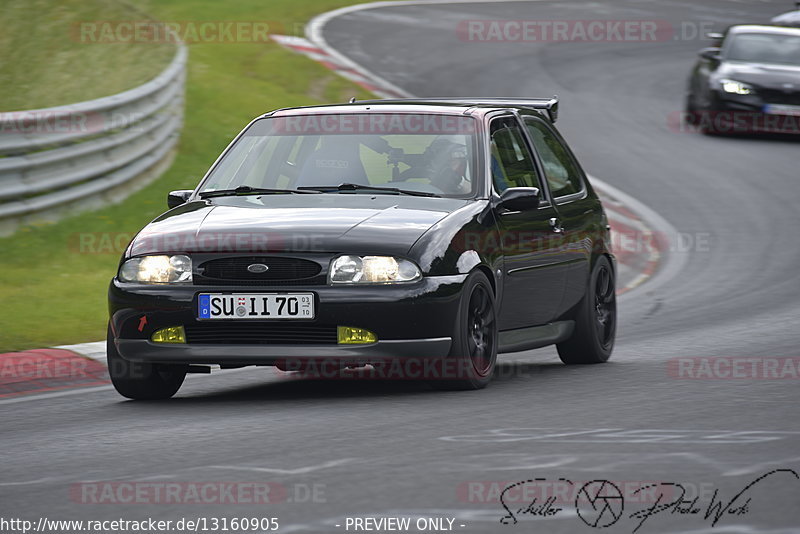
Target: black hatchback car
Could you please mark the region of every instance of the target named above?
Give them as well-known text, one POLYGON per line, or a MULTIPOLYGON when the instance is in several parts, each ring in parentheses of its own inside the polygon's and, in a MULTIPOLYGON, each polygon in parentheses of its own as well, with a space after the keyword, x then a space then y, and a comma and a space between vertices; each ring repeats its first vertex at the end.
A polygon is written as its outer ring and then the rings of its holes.
POLYGON ((715 40, 721 39, 720 46, 703 49, 690 77, 686 106, 686 117, 688 122, 697 126, 705 133, 800 133, 800 28, 754 25, 732 26, 723 36, 714 35, 715 40))
POLYGON ((514 352, 556 344, 562 361, 569 364, 606 362, 612 352, 616 328, 615 261, 610 248, 609 227, 603 208, 575 157, 553 125, 559 108, 556 99, 474 99, 360 101, 349 104, 276 110, 255 119, 233 140, 194 190, 170 192, 168 202, 171 209, 147 225, 128 245, 109 290, 108 362, 111 379, 119 393, 133 399, 168 398, 178 391, 187 372, 209 372, 212 364, 227 368, 259 364, 306 372, 365 368, 382 377, 426 380, 445 389, 476 389, 486 386, 494 372, 498 352, 514 352))

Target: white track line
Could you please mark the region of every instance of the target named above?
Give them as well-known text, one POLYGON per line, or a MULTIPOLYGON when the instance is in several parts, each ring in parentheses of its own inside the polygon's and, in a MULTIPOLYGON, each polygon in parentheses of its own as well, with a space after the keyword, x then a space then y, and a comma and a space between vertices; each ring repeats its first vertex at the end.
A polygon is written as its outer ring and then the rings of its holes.
POLYGON ((84 343, 73 345, 65 345, 54 347, 52 348, 67 350, 74 352, 80 355, 104 364, 106 363, 106 340, 84 343))
POLYGON ((23 402, 48 399, 86 393, 90 393, 110 390, 114 389, 112 385, 105 385, 86 388, 69 389, 67 390, 41 394, 27 395, 5 399, 0 399, 0 405, 14 404, 23 402))
MULTIPOLYGON (((589 177, 594 187, 619 200, 632 211, 637 214, 650 229, 667 236, 674 236, 679 235, 675 227, 650 207, 623 191, 593 176, 589 177)), ((675 277, 684 267, 688 259, 688 252, 669 251, 662 253, 655 251, 660 255, 658 268, 652 276, 648 279, 646 288, 652 291, 675 277)), ((630 294, 626 292, 621 298, 630 294)))

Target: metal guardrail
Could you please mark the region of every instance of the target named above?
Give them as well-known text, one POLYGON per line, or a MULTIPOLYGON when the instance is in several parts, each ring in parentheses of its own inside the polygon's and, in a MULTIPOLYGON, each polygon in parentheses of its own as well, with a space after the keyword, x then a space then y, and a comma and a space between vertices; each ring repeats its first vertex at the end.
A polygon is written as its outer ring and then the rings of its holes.
POLYGON ((155 177, 153 170, 170 161, 181 130, 183 115, 183 97, 188 53, 185 45, 179 42, 174 59, 160 75, 139 87, 111 96, 66 106, 16 112, 0 112, 0 235, 11 233, 19 224, 42 218, 51 219, 62 213, 101 202, 106 198, 118 198, 120 189, 129 194, 133 184, 141 185, 155 177))

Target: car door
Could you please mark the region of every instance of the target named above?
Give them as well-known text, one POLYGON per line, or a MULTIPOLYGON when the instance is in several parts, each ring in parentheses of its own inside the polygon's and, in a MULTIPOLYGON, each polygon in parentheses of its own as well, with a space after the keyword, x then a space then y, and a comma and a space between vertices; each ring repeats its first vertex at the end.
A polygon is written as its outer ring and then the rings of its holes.
MULTIPOLYGON (((558 243, 552 239, 553 232, 549 221, 557 216, 552 204, 543 196, 537 209, 518 211, 498 209, 496 213, 501 241, 504 269, 504 287, 499 319, 499 330, 506 330, 546 324, 555 317, 562 298, 564 283, 564 273, 554 256, 558 250, 558 243)), ((490 163, 494 192, 498 197, 508 187, 538 187, 544 196, 544 190, 533 158, 525 139, 524 131, 515 115, 506 115, 492 120, 489 125, 490 139, 490 163)))
POLYGON ((588 283, 593 241, 593 226, 601 215, 601 208, 598 201, 588 194, 585 175, 573 154, 556 130, 541 118, 526 116, 523 121, 537 157, 543 170, 555 213, 556 220, 553 230, 560 236, 558 250, 554 252, 554 256, 561 265, 565 278, 563 298, 558 307, 557 315, 563 314, 577 304, 585 292, 588 283))

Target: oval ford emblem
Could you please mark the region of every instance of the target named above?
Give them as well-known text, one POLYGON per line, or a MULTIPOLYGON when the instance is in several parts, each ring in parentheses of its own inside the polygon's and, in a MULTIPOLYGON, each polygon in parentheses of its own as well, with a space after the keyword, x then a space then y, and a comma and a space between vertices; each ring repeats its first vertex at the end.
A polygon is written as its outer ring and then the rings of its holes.
POLYGON ((261 264, 252 264, 247 267, 248 271, 255 274, 258 274, 266 272, 269 268, 267 265, 261 264))

